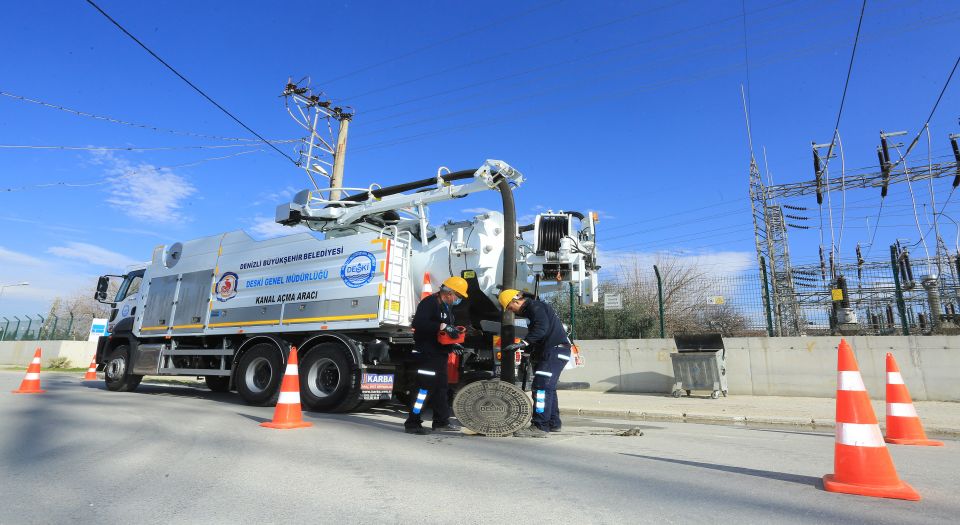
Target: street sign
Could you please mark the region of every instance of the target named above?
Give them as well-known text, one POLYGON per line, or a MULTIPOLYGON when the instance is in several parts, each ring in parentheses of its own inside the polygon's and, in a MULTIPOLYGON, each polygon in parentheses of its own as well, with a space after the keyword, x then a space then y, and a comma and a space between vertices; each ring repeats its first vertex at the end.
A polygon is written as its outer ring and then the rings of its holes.
POLYGON ((623 308, 622 303, 622 296, 619 294, 604 294, 604 310, 620 310, 623 308))
POLYGON ((88 341, 97 341, 99 337, 109 335, 107 331, 107 319, 102 319, 96 318, 92 320, 88 341))

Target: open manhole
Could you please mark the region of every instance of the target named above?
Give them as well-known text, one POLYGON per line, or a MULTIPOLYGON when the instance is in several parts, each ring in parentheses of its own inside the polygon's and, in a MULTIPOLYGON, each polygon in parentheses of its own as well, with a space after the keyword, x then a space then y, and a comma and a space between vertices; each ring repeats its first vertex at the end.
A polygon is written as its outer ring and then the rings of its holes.
POLYGON ((496 380, 474 382, 460 389, 453 401, 454 414, 464 427, 477 433, 495 437, 512 435, 516 431, 529 425, 532 414, 532 404, 523 390, 511 384, 496 380))

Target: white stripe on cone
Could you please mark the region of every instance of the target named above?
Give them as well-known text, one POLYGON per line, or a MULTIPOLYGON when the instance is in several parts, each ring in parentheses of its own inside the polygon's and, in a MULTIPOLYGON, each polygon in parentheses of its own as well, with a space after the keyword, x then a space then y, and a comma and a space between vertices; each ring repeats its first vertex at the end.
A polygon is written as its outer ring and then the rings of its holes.
POLYGON ((839 371, 837 381, 837 389, 844 391, 866 391, 860 372, 856 371, 839 371))
POLYGON ((887 384, 904 384, 902 376, 900 372, 887 372, 887 384))
POLYGON ((910 417, 914 418, 918 417, 917 413, 913 404, 911 403, 886 403, 886 414, 888 417, 892 416, 897 417, 910 417))
POLYGON ((881 432, 877 424, 861 424, 836 422, 836 442, 845 445, 861 447, 885 447, 885 443, 881 432))
POLYGON ((300 393, 295 391, 291 392, 285 392, 281 391, 278 400, 277 404, 300 404, 300 393))
POLYGON ((32 359, 31 364, 41 364, 41 359, 38 357, 36 357, 32 359))
POLYGON ((37 380, 41 377, 39 373, 27 373, 25 376, 25 380, 37 380))
POLYGON ((298 366, 294 364, 287 364, 286 367, 285 371, 285 375, 294 375, 294 376, 298 375, 298 366))

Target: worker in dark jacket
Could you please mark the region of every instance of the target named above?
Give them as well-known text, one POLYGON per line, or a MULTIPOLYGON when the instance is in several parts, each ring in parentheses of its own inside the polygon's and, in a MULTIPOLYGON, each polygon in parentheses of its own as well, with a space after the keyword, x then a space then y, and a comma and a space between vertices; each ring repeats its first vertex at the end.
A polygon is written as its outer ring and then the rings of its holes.
POLYGON ((531 428, 524 434, 542 437, 539 432, 555 432, 561 429, 561 425, 556 389, 561 373, 571 356, 571 344, 561 321, 551 306, 543 301, 524 295, 517 290, 509 289, 499 294, 499 301, 504 309, 528 320, 528 331, 526 337, 513 347, 529 352, 535 373, 531 388, 534 400, 534 411, 531 428))
POLYGON ((453 336, 458 334, 452 312, 452 306, 459 304, 461 300, 467 297, 467 282, 463 278, 454 276, 444 281, 439 291, 424 298, 418 305, 412 323, 417 360, 417 394, 413 401, 409 415, 404 425, 406 433, 422 435, 429 434, 428 430, 422 427, 423 422, 420 414, 426 402, 433 411, 432 429, 442 431, 460 431, 461 427, 449 422, 449 412, 447 362, 449 353, 455 350, 456 345, 441 344, 438 339, 438 335, 442 330, 453 336))

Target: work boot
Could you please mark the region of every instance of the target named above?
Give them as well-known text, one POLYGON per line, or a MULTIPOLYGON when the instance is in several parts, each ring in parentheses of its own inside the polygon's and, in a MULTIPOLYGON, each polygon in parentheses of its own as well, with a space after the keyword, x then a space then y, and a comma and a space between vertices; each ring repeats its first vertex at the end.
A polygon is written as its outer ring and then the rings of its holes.
POLYGON ((529 426, 518 430, 513 433, 513 437, 534 438, 546 438, 549 434, 533 425, 529 426))
POLYGON ((446 432, 461 432, 462 428, 461 426, 455 423, 449 423, 446 425, 433 427, 433 431, 446 432))
POLYGON ((423 435, 427 435, 432 434, 430 430, 421 426, 422 427, 405 428, 405 432, 408 434, 423 435))

